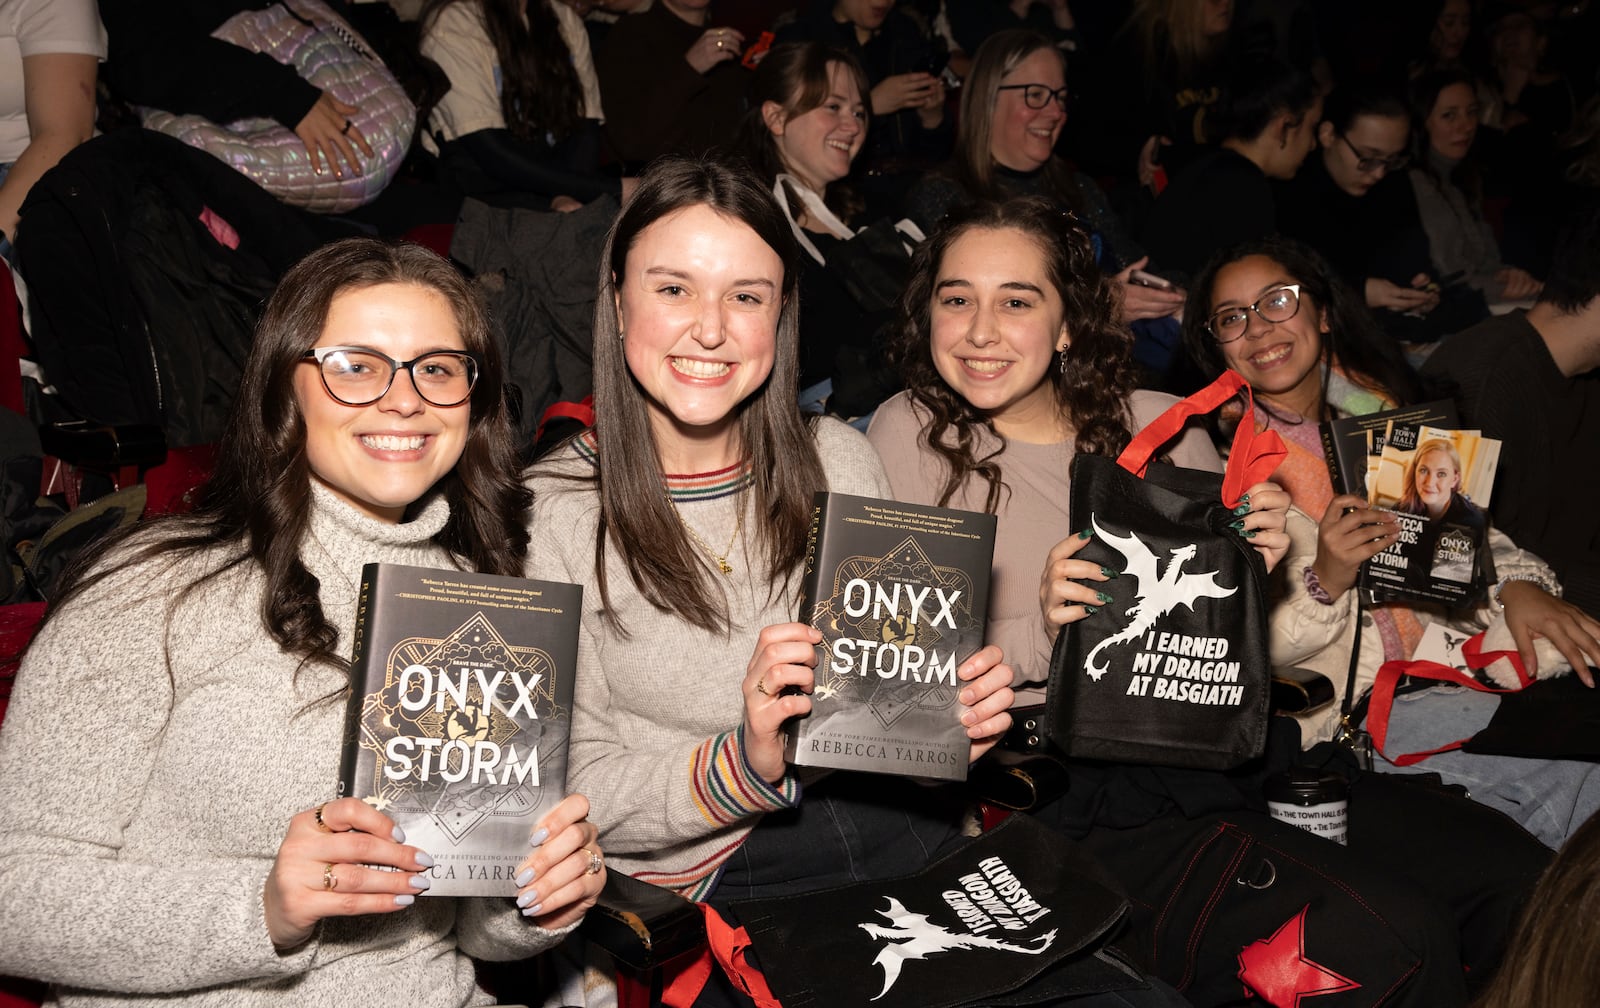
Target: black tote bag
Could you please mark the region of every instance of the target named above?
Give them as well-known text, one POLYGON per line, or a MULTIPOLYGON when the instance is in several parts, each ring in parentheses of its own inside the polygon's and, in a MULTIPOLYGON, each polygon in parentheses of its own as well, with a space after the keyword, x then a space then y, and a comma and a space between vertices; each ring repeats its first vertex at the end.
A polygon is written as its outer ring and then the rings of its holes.
POLYGON ((1074 557, 1121 571, 1123 576, 1095 585, 1112 599, 1093 616, 1064 626, 1052 651, 1047 699, 1050 739, 1071 757, 1198 769, 1228 769, 1260 754, 1264 746, 1270 687, 1265 566, 1257 550, 1229 526, 1238 516, 1232 511, 1246 488, 1271 475, 1286 454, 1276 432, 1255 432, 1252 401, 1240 422, 1226 473, 1221 476, 1149 461, 1191 416, 1212 412, 1249 386, 1231 370, 1205 389, 1176 404, 1137 435, 1118 459, 1078 454, 1072 462, 1069 513, 1073 529, 1093 529, 1093 535, 1074 557))

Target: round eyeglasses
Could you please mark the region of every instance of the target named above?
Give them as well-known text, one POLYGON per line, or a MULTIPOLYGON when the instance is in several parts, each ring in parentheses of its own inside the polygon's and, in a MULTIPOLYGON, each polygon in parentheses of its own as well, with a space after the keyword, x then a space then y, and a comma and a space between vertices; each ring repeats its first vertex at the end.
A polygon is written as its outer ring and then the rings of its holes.
POLYGON ((1051 89, 1047 85, 1036 83, 1032 84, 1024 84, 1002 85, 996 88, 997 91, 1014 90, 1021 90, 1024 102, 1028 107, 1036 110, 1045 108, 1053 98, 1063 110, 1068 107, 1069 93, 1068 88, 1051 89))
POLYGON ((377 401, 387 394, 399 370, 407 370, 418 394, 424 401, 437 407, 453 407, 467 400, 477 380, 479 368, 477 359, 471 353, 455 351, 438 351, 425 354, 408 361, 400 361, 368 348, 344 346, 314 348, 301 359, 316 361, 325 389, 336 400, 349 406, 365 406, 377 401))
POLYGON ((1383 169, 1385 173, 1400 171, 1408 165, 1410 159, 1408 154, 1400 153, 1386 157, 1368 156, 1361 153, 1342 133, 1340 139, 1357 159, 1356 164, 1359 173, 1371 173, 1383 169))
POLYGON ((1266 323, 1279 323, 1288 321, 1296 315, 1300 306, 1300 284, 1287 284, 1266 292, 1255 304, 1220 309, 1209 317, 1206 326, 1218 344, 1231 343, 1244 335, 1248 326, 1249 313, 1253 312, 1266 323))

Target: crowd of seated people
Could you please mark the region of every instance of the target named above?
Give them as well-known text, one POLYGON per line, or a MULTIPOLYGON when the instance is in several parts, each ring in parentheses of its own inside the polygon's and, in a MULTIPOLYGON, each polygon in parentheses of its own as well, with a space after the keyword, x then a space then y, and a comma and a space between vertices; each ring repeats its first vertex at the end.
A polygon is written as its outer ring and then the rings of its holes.
MULTIPOLYGON (((1054 638, 1097 612, 1110 571, 1073 558, 1084 537, 1065 526, 1071 458, 1119 453, 1144 423, 1227 368, 1252 386, 1258 427, 1285 442, 1284 465, 1250 491, 1236 527, 1272 575, 1271 660, 1327 677, 1333 704, 1272 723, 1267 761, 1231 774, 1067 761, 1068 793, 1031 811, 1097 863, 1132 904, 1122 935, 1132 980, 1052 1004, 1200 1006, 1279 995, 1243 980, 1232 928, 1266 942, 1281 924, 1236 907, 1183 919, 1175 873, 1220 833, 1308 869, 1281 881, 1310 907, 1360 906, 1378 925, 1303 940, 1302 955, 1354 979, 1350 1003, 1464 1007, 1488 990, 1546 864, 1600 807, 1600 774, 1583 754, 1447 752, 1412 765, 1348 757, 1382 665, 1413 660, 1430 625, 1500 637, 1531 674, 1592 683, 1600 658, 1600 487, 1586 461, 1600 432, 1600 63, 1600 5, 1450 0, 1409 5, 1228 0, 771 0, 308 0, 174 1, 19 0, 0 15, 6 131, 0 138, 0 251, 24 300, 27 424, 122 427, 121 388, 144 392, 170 446, 220 436, 219 463, 194 515, 148 523, 63 576, 0 733, 0 916, 25 925, 0 956, 0 973, 48 982, 62 1004, 328 1004, 359 986, 406 1000, 390 961, 413 958, 438 1005, 491 1005, 471 962, 533 956, 564 942, 599 894, 599 859, 712 906, 903 875, 970 838, 978 795, 961 786, 799 771, 783 759, 784 722, 809 711, 817 634, 794 618, 812 492, 823 489, 994 512, 1000 520, 986 647, 960 667, 960 707, 973 761, 993 759, 1018 707, 1042 701, 1054 638), (583 583, 571 799, 551 813, 515 900, 420 900, 428 863, 375 809, 331 800, 352 570, 367 556, 583 583), (1457 478, 1438 505, 1486 524, 1493 577, 1466 611, 1360 598, 1358 569, 1401 535, 1393 514, 1333 486, 1318 433, 1322 422, 1449 396, 1466 426, 1503 441, 1501 475, 1487 509, 1465 497, 1453 448, 1430 447, 1431 466, 1457 478), (298 746, 276 789, 178 834, 207 745, 198 723, 232 719, 249 690, 298 746), (563 268, 592 263, 596 278, 553 305, 479 306, 507 286, 447 258, 468 217, 482 237, 560 234, 563 268), (564 338, 586 355, 571 434, 524 439, 542 409, 509 376, 534 320, 588 314, 594 324, 564 338), (1267 816, 1261 779, 1291 762, 1340 773, 1366 814, 1341 848, 1267 816), (114 678, 109 703, 137 710, 76 783, 52 771, 84 710, 56 700, 114 678), (352 407, 317 380, 311 349, 370 344, 395 365, 380 399, 352 407), (449 407, 424 397, 406 360, 432 351, 473 354, 475 382, 449 407), (429 433, 399 483, 358 437, 365 422, 429 433), (217 674, 189 619, 221 623, 249 670, 217 674), (1177 967, 1155 953, 1172 927, 1193 927, 1193 956, 1177 967)), ((1505 701, 1488 692, 1416 687, 1386 714, 1387 754, 1431 749, 1483 729, 1505 701)), ((1220 471, 1231 413, 1162 449, 1178 466, 1220 471)), ((696 1005, 750 1005, 740 985, 713 974, 696 1005)))

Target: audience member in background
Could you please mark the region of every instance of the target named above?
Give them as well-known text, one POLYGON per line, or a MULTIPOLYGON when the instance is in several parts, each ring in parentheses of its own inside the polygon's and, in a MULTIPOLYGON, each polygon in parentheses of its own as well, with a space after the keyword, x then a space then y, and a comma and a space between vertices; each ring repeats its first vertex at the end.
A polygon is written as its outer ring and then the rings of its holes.
MULTIPOLYGON (((880 329, 888 323, 904 280, 903 269, 868 270, 861 268, 853 245, 857 200, 844 181, 868 134, 867 80, 859 64, 850 52, 818 42, 778 44, 766 54, 752 79, 751 106, 737 138, 736 151, 756 169, 764 186, 769 180, 804 254, 800 261, 800 402, 807 409, 822 409, 845 418, 866 416, 896 387, 882 360, 880 329)), ((886 232, 887 247, 875 245, 867 266, 881 264, 880 255, 896 252, 901 236, 886 232)))
POLYGON ((600 126, 603 116, 587 35, 578 16, 562 0, 428 0, 421 13, 421 52, 442 68, 451 86, 429 113, 421 140, 424 147, 439 156, 445 178, 465 195, 494 204, 569 211, 604 193, 621 196, 625 183, 600 171, 600 126))
POLYGON ((1589 1008, 1600 985, 1600 957, 1593 954, 1600 941, 1600 816, 1586 821, 1571 837, 1541 877, 1509 944, 1516 954, 1508 957, 1472 1008, 1589 1008))
POLYGON ((90 138, 95 127, 95 94, 97 65, 106 55, 106 37, 93 0, 19 0, 0 11, 0 40, 6 55, 0 70, 0 255, 9 260, 22 204, 34 182, 74 147, 90 138))
POLYGON ((928 231, 950 210, 963 203, 1037 194, 1074 213, 1095 236, 1100 268, 1114 275, 1124 321, 1169 317, 1181 307, 1184 293, 1132 282, 1133 269, 1146 265, 1146 259, 1094 181, 1055 155, 1054 149, 1067 118, 1065 57, 1049 38, 1031 30, 1017 29, 993 34, 977 51, 961 96, 961 113, 953 161, 915 183, 906 197, 907 210, 928 231))
MULTIPOLYGON (((1069 760, 1067 794, 1034 812, 1090 850, 1133 899, 1126 949, 1199 1005, 1240 1004, 1253 989, 1266 1003, 1291 1005, 1299 988, 1256 972, 1239 950, 1281 931, 1286 917, 1313 906, 1295 952, 1365 988, 1357 1004, 1459 1005, 1465 1000, 1451 897, 1464 896, 1460 923, 1482 931, 1460 940, 1479 967, 1491 967, 1501 937, 1546 856, 1535 842, 1497 815, 1460 799, 1391 779, 1364 782, 1352 805, 1364 814, 1348 849, 1270 819, 1259 806, 1260 777, 1283 750, 1269 744, 1269 756, 1228 773, 1069 760), (1393 838, 1422 828, 1454 845, 1464 828, 1496 853, 1461 850, 1457 862, 1499 858, 1493 870, 1466 876, 1459 895, 1413 868, 1394 870, 1393 838), (1256 877, 1270 878, 1279 912, 1253 900, 1217 899, 1215 893, 1256 877)), ((895 343, 908 389, 881 407, 870 430, 897 496, 905 500, 990 511, 999 517, 987 635, 1010 655, 1020 683, 1044 679, 1053 638, 1066 623, 1110 617, 1097 590, 1118 572, 1073 558, 1085 540, 1069 526, 1070 463, 1078 452, 1113 456, 1173 399, 1138 389, 1125 335, 1114 320, 1115 295, 1095 269, 1088 233, 1042 199, 1020 199, 957 210, 919 251, 895 343)), ((1250 487, 1247 508, 1236 526, 1271 565, 1283 555, 1286 494, 1271 482, 1250 487)), ((1197 428, 1168 445, 1174 463, 1217 472, 1222 464, 1197 428)))
POLYGON ((1557 238, 1549 277, 1533 308, 1491 318, 1443 342, 1424 365, 1424 373, 1440 380, 1453 393, 1464 425, 1504 442, 1490 507, 1496 526, 1551 563, 1562 583, 1565 599, 1600 619, 1600 469, 1586 462, 1600 445, 1600 201, 1592 200, 1568 211, 1570 217, 1557 238))
POLYGON ((1468 0, 1434 0, 1415 9, 1422 17, 1419 24, 1424 37, 1423 49, 1413 66, 1413 75, 1445 68, 1463 69, 1466 65, 1469 44, 1472 40, 1472 3, 1468 0))
POLYGON ((1577 110, 1575 96, 1570 83, 1561 75, 1546 68, 1545 59, 1548 41, 1545 25, 1525 9, 1505 7, 1490 24, 1490 83, 1494 89, 1496 101, 1492 118, 1486 117, 1485 124, 1522 136, 1542 153, 1553 143, 1555 137, 1570 128, 1577 110))
POLYGON ((1202 156, 1172 183, 1156 201, 1143 235, 1147 250, 1164 271, 1186 280, 1200 269, 1215 248, 1277 232, 1278 224, 1270 179, 1291 179, 1314 147, 1323 104, 1310 74, 1275 60, 1259 59, 1236 64, 1229 72, 1226 89, 1207 125, 1219 148, 1202 156))
POLYGON ((1474 143, 1478 136, 1481 107, 1473 80, 1461 71, 1444 69, 1427 73, 1412 82, 1410 99, 1413 123, 1412 141, 1413 157, 1409 176, 1435 277, 1442 286, 1463 285, 1477 292, 1488 303, 1529 299, 1538 294, 1539 282, 1523 269, 1503 263, 1493 230, 1483 214, 1481 173, 1473 157, 1474 143))
POLYGON ((872 216, 887 216, 897 211, 907 179, 942 161, 950 151, 953 131, 945 109, 946 93, 942 75, 947 55, 942 39, 934 39, 925 25, 889 0, 813 0, 791 21, 776 28, 776 42, 815 41, 834 45, 856 54, 872 87, 869 102, 875 125, 861 156, 861 191, 872 216))
POLYGON ((1403 188, 1408 201, 1410 190, 1401 173, 1409 161, 1409 116, 1403 100, 1379 88, 1355 86, 1338 88, 1326 98, 1317 134, 1319 148, 1291 180, 1276 182, 1273 187, 1279 231, 1318 250, 1381 318, 1391 315, 1404 322, 1426 315, 1439 305, 1439 293, 1430 275, 1423 269, 1392 278, 1379 272, 1380 253, 1393 248, 1392 191, 1403 188))
POLYGON ((945 0, 943 6, 952 37, 964 53, 975 53, 989 37, 1001 31, 1024 28, 1039 32, 1067 51, 1076 50, 1079 41, 1077 28, 1069 0, 1007 0, 1003 3, 992 0, 945 0))
POLYGON ((657 0, 649 9, 622 17, 610 29, 595 56, 606 117, 606 133, 616 153, 631 170, 667 153, 699 155, 730 140, 743 113, 749 74, 740 64, 745 40, 741 31, 724 26, 713 15, 711 0, 657 0))
POLYGON ((1204 126, 1219 95, 1228 64, 1226 55, 1235 8, 1234 0, 1135 0, 1128 20, 1111 46, 1091 55, 1091 72, 1082 78, 1084 90, 1083 117, 1075 126, 1073 152, 1089 171, 1138 182, 1152 192, 1159 191, 1161 177, 1179 174, 1211 141, 1204 126))
POLYGON ((0 737, 0 912, 11 929, 0 949, 0 973, 47 980, 60 1006, 209 1005, 297 1006, 373 1002, 460 1008, 494 1001, 476 983, 473 959, 520 960, 555 945, 594 903, 605 877, 590 858, 597 834, 577 793, 547 811, 518 876, 517 898, 422 898, 432 863, 382 811, 354 798, 334 799, 344 738, 350 650, 363 564, 381 562, 521 574, 529 496, 518 480, 497 349, 472 289, 451 264, 425 249, 356 238, 322 247, 291 269, 267 304, 209 485, 196 511, 148 522, 72 576, 24 659, 0 737), (356 351, 370 353, 374 370, 350 368, 356 351))
POLYGON ((110 49, 104 75, 113 95, 131 104, 162 109, 181 114, 194 113, 221 125, 248 117, 269 117, 293 131, 304 145, 313 167, 323 166, 337 174, 345 170, 359 171, 360 160, 372 157, 373 149, 351 118, 361 111, 304 80, 294 68, 265 54, 211 37, 211 33, 234 15, 257 7, 246 0, 179 0, 169 3, 148 4, 133 0, 99 0, 110 49))
MULTIPOLYGON (((1364 497, 1335 494, 1318 429, 1324 420, 1424 401, 1425 392, 1394 341, 1378 332, 1360 302, 1317 253, 1289 239, 1268 238, 1224 249, 1196 279, 1184 321, 1189 349, 1211 374, 1230 367, 1248 380, 1254 389, 1258 424, 1281 434, 1290 454, 1275 476, 1292 496, 1288 593, 1273 612, 1273 664, 1306 668, 1325 674, 1341 699, 1353 675, 1352 703, 1370 690, 1382 662, 1412 659, 1427 622, 1449 618, 1461 629, 1507 635, 1529 671, 1552 674, 1564 658, 1588 684, 1588 664, 1600 658, 1600 623, 1561 598, 1552 569, 1497 530, 1488 539, 1498 580, 1481 606, 1459 614, 1401 601, 1360 608, 1354 587, 1360 564, 1397 540, 1401 529, 1392 512, 1369 508, 1364 497)), ((1446 751, 1408 768, 1384 762, 1385 771, 1438 774, 1467 788, 1474 799, 1506 813, 1552 847, 1600 806, 1600 765, 1446 751)), ((1396 703, 1388 727, 1388 754, 1431 750, 1470 736, 1486 724, 1500 698, 1490 693, 1425 688, 1396 703)), ((1299 717, 1306 747, 1334 738, 1340 712, 1336 704, 1299 717)))

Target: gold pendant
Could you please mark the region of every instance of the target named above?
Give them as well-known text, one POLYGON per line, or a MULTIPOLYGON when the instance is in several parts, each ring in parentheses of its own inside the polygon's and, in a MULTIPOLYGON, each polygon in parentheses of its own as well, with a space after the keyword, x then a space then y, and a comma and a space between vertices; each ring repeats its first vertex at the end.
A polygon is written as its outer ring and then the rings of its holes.
POLYGON ((723 575, 726 576, 731 574, 733 570, 732 566, 722 557, 715 557, 716 561, 723 575))

